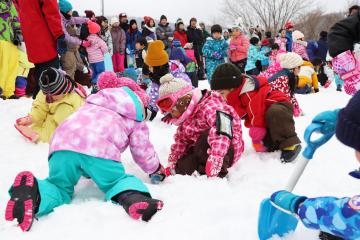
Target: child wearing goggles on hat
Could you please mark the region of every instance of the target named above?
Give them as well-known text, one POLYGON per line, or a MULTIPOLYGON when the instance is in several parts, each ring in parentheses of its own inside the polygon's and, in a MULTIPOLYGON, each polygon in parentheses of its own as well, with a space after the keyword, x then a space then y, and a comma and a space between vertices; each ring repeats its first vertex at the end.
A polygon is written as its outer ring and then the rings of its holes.
POLYGON ((226 104, 226 103, 219 94, 207 90, 193 89, 191 85, 182 79, 174 78, 170 73, 160 79, 159 99, 157 101, 157 105, 162 112, 167 114, 166 119, 171 123, 178 126, 177 132, 174 137, 175 142, 171 147, 171 151, 168 161, 168 167, 165 172, 166 175, 175 174, 190 175, 197 171, 201 176, 205 174, 210 177, 225 177, 230 167, 239 160, 244 149, 240 119, 232 107, 226 104))
POLYGON ((146 173, 152 174, 162 169, 159 159, 149 139, 149 131, 145 121, 145 109, 149 99, 145 92, 135 83, 130 79, 125 78, 117 79, 115 73, 105 72, 99 76, 98 84, 101 91, 88 97, 85 104, 75 113, 57 128, 50 143, 49 160, 49 177, 44 180, 37 179, 31 172, 21 172, 16 177, 10 193, 11 197, 6 207, 6 220, 11 221, 16 218, 19 223, 19 227, 24 231, 30 230, 34 217, 48 215, 54 208, 70 203, 74 193, 74 188, 81 176, 89 176, 94 181, 101 191, 105 193, 105 199, 122 205, 125 211, 134 219, 141 219, 148 222, 163 206, 163 202, 152 198, 148 189, 142 181, 135 176, 127 174, 121 161, 122 153, 129 148, 133 159, 146 173))
POLYGON ((86 93, 78 88, 77 84, 68 76, 63 72, 54 68, 49 68, 41 74, 39 83, 41 91, 34 100, 31 112, 25 117, 20 118, 16 120, 15 128, 26 138, 35 144, 40 141, 45 142, 49 142, 54 131, 63 121, 73 113, 76 112, 79 107, 83 105, 86 93))

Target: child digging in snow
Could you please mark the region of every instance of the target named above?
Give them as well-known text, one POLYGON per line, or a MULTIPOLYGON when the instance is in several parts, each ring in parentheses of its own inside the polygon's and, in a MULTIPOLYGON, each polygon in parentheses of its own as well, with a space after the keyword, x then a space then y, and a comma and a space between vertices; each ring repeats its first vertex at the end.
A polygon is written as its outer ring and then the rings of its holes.
POLYGON ((295 131, 295 123, 293 117, 293 107, 288 97, 280 91, 272 90, 266 78, 243 75, 237 67, 231 64, 222 64, 215 70, 211 84, 211 89, 218 91, 229 105, 233 107, 239 116, 245 120, 245 126, 250 128, 249 134, 252 139, 254 149, 258 152, 281 150, 281 162, 292 162, 297 156, 301 149, 300 141, 295 131))
MULTIPOLYGON (((141 180, 132 175, 126 174, 121 161, 121 154, 129 147, 134 160, 145 172, 150 174, 159 172, 162 168, 157 155, 149 139, 149 130, 144 120, 146 116, 145 109, 148 103, 148 96, 131 80, 118 80, 112 76, 110 83, 117 81, 123 82, 120 88, 111 88, 102 90, 95 94, 88 97, 84 106, 57 128, 50 143, 49 162, 49 177, 44 180, 37 179, 31 172, 22 172, 17 175, 10 191, 11 198, 6 206, 6 220, 11 221, 17 218, 20 228, 24 231, 30 230, 34 217, 48 214, 55 208, 70 203, 74 192, 74 187, 82 174, 88 175, 105 194, 106 200, 111 200, 122 205, 125 210, 132 218, 147 221, 163 206, 163 202, 152 198, 147 187, 143 184, 141 180)), ((105 87, 109 86, 106 82, 99 85, 105 87)))
POLYGON ((220 95, 215 92, 205 90, 201 91, 199 88, 192 89, 191 85, 183 80, 175 78, 169 73, 160 79, 161 85, 159 91, 160 99, 156 102, 162 112, 167 114, 167 121, 174 124, 179 127, 174 137, 175 142, 171 147, 171 151, 168 161, 168 166, 166 170, 166 175, 172 174, 191 175, 196 171, 202 175, 206 174, 209 177, 224 177, 228 174, 228 169, 240 159, 244 149, 240 119, 232 107, 226 104, 220 95))
POLYGON ((45 142, 49 142, 56 128, 67 118, 72 114, 77 111, 78 108, 83 105, 86 94, 77 88, 77 84, 61 71, 54 68, 49 68, 41 74, 39 84, 41 90, 34 101, 31 112, 25 117, 16 120, 15 128, 25 137, 34 143, 40 141, 45 142))

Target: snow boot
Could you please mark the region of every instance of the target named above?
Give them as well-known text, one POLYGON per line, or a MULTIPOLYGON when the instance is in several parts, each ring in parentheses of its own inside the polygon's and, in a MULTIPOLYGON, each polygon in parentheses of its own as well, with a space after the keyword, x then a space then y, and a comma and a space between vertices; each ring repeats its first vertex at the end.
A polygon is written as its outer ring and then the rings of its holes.
POLYGON ((15 95, 11 95, 11 96, 6 99, 15 100, 21 99, 20 98, 20 97, 15 95))
POLYGON ((157 199, 153 199, 148 195, 140 192, 134 191, 127 191, 118 195, 115 198, 119 204, 121 204, 130 217, 137 220, 141 218, 144 221, 148 222, 156 212, 163 208, 163 202, 157 199))
POLYGON ((281 162, 285 163, 289 163, 294 161, 296 159, 300 152, 302 148, 300 144, 299 144, 286 148, 284 148, 281 153, 281 159, 280 157, 281 162))
POLYGON ((343 238, 337 237, 325 232, 320 232, 319 237, 320 240, 343 240, 343 238))
POLYGON ((37 213, 40 202, 40 195, 38 189, 38 185, 37 181, 31 172, 20 172, 16 177, 12 187, 11 199, 8 202, 6 207, 5 218, 8 221, 12 221, 15 219, 17 219, 20 228, 24 231, 29 231, 32 225, 34 218, 35 214, 37 213))

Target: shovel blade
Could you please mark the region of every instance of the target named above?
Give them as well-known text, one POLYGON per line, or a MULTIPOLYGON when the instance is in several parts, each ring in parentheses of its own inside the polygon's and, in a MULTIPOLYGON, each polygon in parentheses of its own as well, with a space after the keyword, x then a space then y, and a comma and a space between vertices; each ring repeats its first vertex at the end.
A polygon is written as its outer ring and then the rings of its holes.
POLYGON ((260 240, 266 240, 270 238, 274 235, 279 235, 277 236, 282 237, 287 234, 294 231, 297 227, 298 221, 295 217, 283 212, 276 208, 272 205, 269 198, 263 200, 260 207, 258 223, 258 235, 260 240))

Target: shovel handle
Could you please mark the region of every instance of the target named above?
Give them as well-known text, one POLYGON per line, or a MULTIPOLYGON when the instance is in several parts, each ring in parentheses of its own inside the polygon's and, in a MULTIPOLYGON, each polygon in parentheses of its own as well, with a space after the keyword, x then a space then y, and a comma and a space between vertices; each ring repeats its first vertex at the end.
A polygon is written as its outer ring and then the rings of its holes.
POLYGON ((329 141, 334 134, 332 133, 327 134, 323 134, 320 138, 314 141, 311 141, 311 137, 313 133, 318 132, 322 129, 323 125, 321 124, 315 123, 310 124, 305 131, 304 138, 307 145, 301 157, 297 162, 297 166, 296 166, 294 171, 290 178, 286 187, 286 191, 292 192, 310 160, 312 159, 314 154, 317 149, 323 145, 328 141, 329 141))

